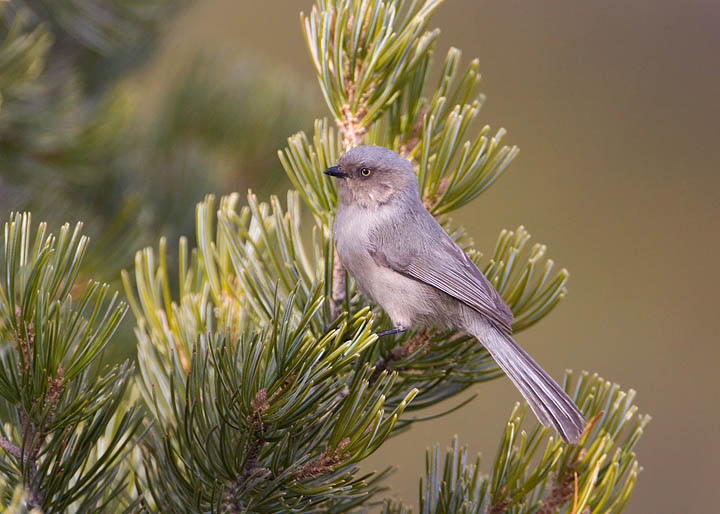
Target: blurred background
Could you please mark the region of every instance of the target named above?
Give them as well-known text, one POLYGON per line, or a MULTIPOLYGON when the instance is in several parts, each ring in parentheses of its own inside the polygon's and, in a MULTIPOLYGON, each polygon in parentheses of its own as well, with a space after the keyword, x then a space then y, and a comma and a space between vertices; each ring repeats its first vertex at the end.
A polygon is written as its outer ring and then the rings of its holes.
MULTIPOLYGON (((720 343, 715 302, 720 285, 718 267, 720 204, 720 65, 720 4, 711 0, 574 2, 566 0, 540 2, 455 0, 444 3, 431 25, 442 28, 438 57, 451 45, 461 48, 465 58, 479 57, 486 100, 481 122, 508 128, 507 143, 519 145, 522 153, 496 185, 454 216, 474 236, 478 249, 490 250, 500 230, 524 224, 537 241, 548 244, 550 257, 572 272, 568 296, 548 318, 518 339, 556 378, 567 368, 592 371, 638 392, 637 404, 654 418, 637 449, 644 468, 627 512, 710 512, 720 463, 720 414, 718 410, 720 343)), ((91 11, 95 24, 73 24, 78 2, 66 0, 1 3, 0 77, 0 215, 26 208, 52 225, 83 220, 95 241, 87 269, 102 268, 104 275, 94 277, 118 284, 118 270, 131 265, 133 251, 164 236, 193 235, 194 204, 207 193, 253 190, 282 193, 289 187, 275 154, 288 136, 327 115, 302 39, 297 12, 310 9, 310 0, 261 2, 248 0, 115 2, 113 9, 91 11), (32 50, 42 64, 22 63, 18 49, 32 50)), ((389 481, 395 495, 415 503, 427 445, 448 444, 454 434, 491 463, 499 434, 518 394, 507 379, 477 386, 479 396, 471 405, 438 420, 421 423, 395 438, 366 464, 368 470, 399 464, 389 481)), ((133 356, 130 316, 116 356, 133 356)))

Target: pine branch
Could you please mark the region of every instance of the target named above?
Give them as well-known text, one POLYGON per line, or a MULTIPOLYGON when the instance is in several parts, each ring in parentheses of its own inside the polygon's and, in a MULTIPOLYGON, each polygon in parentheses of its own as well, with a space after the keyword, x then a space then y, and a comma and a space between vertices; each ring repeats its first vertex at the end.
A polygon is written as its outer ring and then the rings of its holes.
MULTIPOLYGON (((482 475, 479 457, 471 463, 466 446, 461 448, 456 438, 443 459, 438 446, 427 452, 426 465, 426 479, 420 483, 419 512, 458 514, 542 513, 621 512, 641 470, 634 453, 634 448, 650 417, 637 414, 637 408, 632 404, 634 391, 622 392, 617 385, 605 381, 595 375, 583 374, 573 386, 569 386, 570 375, 566 376, 566 387, 579 405, 583 405, 585 414, 594 419, 577 446, 565 444, 548 434, 548 430, 533 420, 527 430, 521 430, 525 410, 516 405, 502 436, 500 445, 489 475, 482 475)), ((409 513, 410 509, 395 501, 385 500, 383 514, 409 513)))
POLYGON ((0 410, 6 427, 0 437, 0 472, 6 480, 23 485, 27 507, 49 512, 64 512, 68 509, 96 509, 110 501, 123 503, 127 484, 120 474, 124 453, 130 449, 139 433, 141 418, 137 406, 127 406, 123 414, 119 412, 132 368, 128 363, 97 375, 93 366, 112 336, 125 311, 125 307, 108 294, 107 286, 91 282, 84 290, 75 290, 74 285, 88 241, 80 233, 80 224, 72 232, 66 224, 57 236, 48 233, 45 224, 39 224, 33 238, 30 216, 17 214, 5 226, 5 246, 2 264, 4 281, 0 286, 1 341, 6 350, 1 356, 4 371, 0 376, 0 410))
MULTIPOLYGON (((404 403, 384 414, 384 392, 392 385, 393 377, 385 377, 366 393, 368 378, 372 370, 367 366, 359 370, 341 403, 335 402, 336 393, 345 387, 342 371, 352 369, 354 357, 373 341, 367 322, 367 313, 348 324, 330 330, 317 339, 309 332, 306 321, 321 305, 320 298, 314 299, 299 321, 283 315, 295 301, 294 295, 273 304, 275 322, 267 331, 257 332, 250 326, 231 337, 230 326, 221 320, 214 334, 202 335, 194 346, 189 373, 185 372, 177 358, 173 362, 169 414, 150 404, 159 424, 147 454, 151 491, 156 500, 168 502, 170 511, 187 509, 197 498, 206 509, 220 501, 230 509, 280 512, 292 505, 306 509, 338 500, 330 492, 336 488, 345 488, 354 499, 372 494, 372 488, 362 482, 353 482, 350 470, 355 463, 374 451, 390 433, 397 418, 414 394, 410 391, 404 403), (175 377, 181 381, 184 396, 173 395, 175 377), (259 387, 253 392, 246 389, 248 382, 259 387), (239 459, 233 448, 242 448, 239 459), (216 481, 225 476, 222 488, 216 481)), ((143 373, 145 383, 157 380, 143 373)), ((149 397, 154 390, 152 386, 144 392, 149 397)))

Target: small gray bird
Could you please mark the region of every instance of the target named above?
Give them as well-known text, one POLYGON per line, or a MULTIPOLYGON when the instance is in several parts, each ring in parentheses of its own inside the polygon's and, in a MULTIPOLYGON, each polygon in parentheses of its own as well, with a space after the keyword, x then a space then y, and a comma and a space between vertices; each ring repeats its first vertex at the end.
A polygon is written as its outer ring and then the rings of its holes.
POLYGON ((577 443, 586 425, 586 420, 565 392, 510 336, 513 313, 484 275, 425 208, 421 201, 417 178, 410 162, 393 151, 379 146, 358 146, 341 156, 338 164, 323 172, 337 179, 338 205, 334 228, 335 245, 340 259, 363 293, 382 307, 392 320, 394 328, 378 335, 401 332, 416 324, 464 330, 477 338, 517 387, 541 422, 554 427, 565 441, 577 443))

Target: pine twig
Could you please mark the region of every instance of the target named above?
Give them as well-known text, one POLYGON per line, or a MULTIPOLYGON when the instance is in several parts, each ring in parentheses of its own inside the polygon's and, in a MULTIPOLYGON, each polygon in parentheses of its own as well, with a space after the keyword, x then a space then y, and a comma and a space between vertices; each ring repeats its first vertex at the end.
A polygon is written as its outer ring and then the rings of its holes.
POLYGON ((562 476, 557 479, 554 486, 546 495, 543 499, 541 507, 537 514, 553 514, 557 508, 563 505, 572 498, 575 490, 574 486, 576 477, 574 466, 569 466, 564 472, 562 476))
POLYGON ((331 319, 335 319, 340 312, 345 299, 345 270, 337 252, 337 250, 333 245, 333 262, 332 285, 331 319))
MULTIPOLYGON (((49 408, 49 413, 45 422, 40 428, 32 421, 24 407, 19 407, 23 442, 23 451, 6 439, 0 440, 0 446, 17 458, 21 458, 28 471, 29 476, 24 485, 28 492, 28 505, 32 508, 41 509, 44 494, 37 487, 37 459, 46 437, 49 426, 52 423, 59 399, 64 387, 62 383, 62 366, 57 370, 56 379, 48 378, 48 388, 45 394, 45 408, 49 408)), ((26 325, 24 338, 21 329, 23 322, 22 309, 17 305, 15 310, 17 330, 15 334, 18 356, 17 367, 19 375, 23 377, 28 373, 33 364, 34 346, 35 342, 34 331, 32 323, 26 325)))
POLYGON ((342 439, 337 447, 333 450, 326 448, 319 457, 300 467, 297 472, 297 477, 302 479, 313 478, 332 470, 333 467, 341 463, 347 457, 347 453, 343 452, 350 442, 349 438, 342 439))
POLYGON ((251 403, 253 410, 252 421, 253 431, 250 439, 246 445, 245 450, 246 457, 243 472, 241 476, 241 482, 246 482, 246 480, 262 469, 258 467, 258 459, 259 453, 264 443, 263 433, 266 427, 261 418, 269 406, 269 402, 265 388, 258 391, 251 403))
POLYGON ((447 189, 450 182, 448 177, 443 177, 440 181, 437 189, 431 197, 427 196, 423 197, 422 201, 423 205, 427 210, 431 210, 434 205, 440 198, 447 189))
POLYGON ((19 459, 21 456, 21 452, 19 448, 9 440, 2 436, 0 436, 0 448, 1 448, 14 457, 19 459))
POLYGON ((424 120, 426 115, 429 111, 429 105, 426 105, 420 109, 417 115, 417 118, 409 135, 406 143, 403 144, 400 148, 399 153, 408 159, 415 149, 422 140, 421 135, 424 120))
POLYGON ((499 500, 495 503, 489 506, 486 510, 486 514, 504 514, 507 510, 510 503, 510 499, 505 495, 499 500))
POLYGON ((260 450, 265 442, 263 436, 265 426, 262 420, 262 416, 269 406, 269 402, 272 398, 268 399, 266 389, 261 388, 250 403, 253 413, 248 418, 252 425, 252 432, 245 446, 245 461, 242 472, 238 474, 237 478, 228 485, 224 497, 223 507, 225 512, 233 514, 247 511, 241 501, 244 492, 247 487, 249 479, 259 472, 269 471, 258 466, 258 458, 260 450))
POLYGON ((430 341, 431 335, 427 330, 423 329, 412 337, 401 344, 395 347, 389 352, 387 356, 380 358, 375 365, 375 369, 368 380, 369 384, 372 385, 379 378, 382 373, 390 368, 394 362, 401 360, 422 347, 425 347, 430 341))

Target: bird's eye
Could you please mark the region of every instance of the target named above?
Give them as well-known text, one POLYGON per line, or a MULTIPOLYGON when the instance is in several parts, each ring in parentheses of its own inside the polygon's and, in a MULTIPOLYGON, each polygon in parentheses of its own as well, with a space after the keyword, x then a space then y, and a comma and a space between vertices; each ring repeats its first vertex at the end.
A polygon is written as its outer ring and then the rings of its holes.
POLYGON ((360 172, 363 177, 367 177, 371 175, 371 170, 368 168, 362 168, 360 171, 360 172))

